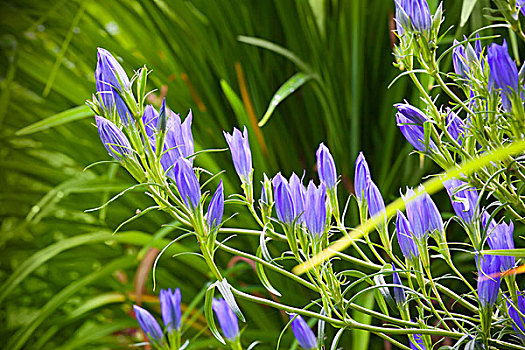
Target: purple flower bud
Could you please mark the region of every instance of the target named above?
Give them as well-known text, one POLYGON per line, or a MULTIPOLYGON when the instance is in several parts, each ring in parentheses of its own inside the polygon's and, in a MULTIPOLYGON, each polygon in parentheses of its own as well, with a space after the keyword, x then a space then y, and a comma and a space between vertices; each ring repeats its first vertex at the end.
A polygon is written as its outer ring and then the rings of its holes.
POLYGON ((510 298, 505 295, 505 297, 510 318, 512 319, 512 326, 516 332, 516 334, 523 342, 525 339, 525 337, 523 333, 525 333, 525 318, 519 314, 525 315, 525 293, 521 292, 517 292, 517 300, 518 302, 516 306, 510 298))
MULTIPOLYGON (((497 250, 514 249, 515 247, 513 239, 513 230, 514 228, 512 220, 508 225, 504 222, 497 224, 492 220, 490 220, 490 214, 484 212, 482 216, 482 224, 486 231, 488 244, 492 250, 497 250)), ((501 262, 501 272, 514 268, 515 264, 515 256, 500 256, 501 262)))
POLYGON ((166 101, 164 97, 162 103, 161 108, 159 114, 159 121, 157 124, 157 129, 158 133, 162 133, 166 130, 167 126, 167 121, 168 115, 166 107, 166 101))
POLYGON ((104 146, 111 156, 117 160, 122 160, 125 158, 132 156, 132 149, 130 144, 128 140, 122 131, 113 123, 107 119, 99 116, 95 116, 97 126, 101 140, 104 146))
POLYGON ((426 0, 410 0, 408 1, 410 8, 408 13, 412 23, 414 30, 421 33, 427 37, 430 37, 430 31, 432 24, 432 22, 429 7, 426 0))
POLYGON ((466 127, 463 121, 458 117, 456 113, 449 109, 447 116, 447 130, 452 137, 462 146, 465 135, 466 127))
POLYGON ((525 0, 516 0, 516 5, 523 15, 525 16, 525 0))
POLYGON ((402 252, 405 257, 409 260, 419 257, 419 251, 412 234, 412 229, 409 222, 401 211, 397 210, 397 216, 396 225, 398 241, 402 252))
MULTIPOLYGON (((404 288, 400 287, 395 287, 393 288, 394 292, 394 299, 398 305, 403 305, 406 301, 406 296, 404 290, 404 288)), ((403 285, 397 272, 396 271, 395 266, 392 262, 393 277, 392 275, 393 280, 393 284, 401 286, 403 286, 403 285)))
POLYGON ((162 317, 164 324, 167 328, 168 333, 174 330, 180 330, 181 326, 181 309, 180 305, 181 301, 181 294, 179 288, 176 288, 174 293, 171 289, 166 290, 162 289, 159 296, 161 307, 162 317))
POLYGON ((140 326, 144 332, 151 341, 157 342, 162 344, 163 340, 163 333, 158 323, 152 315, 146 310, 134 304, 133 308, 135 312, 135 315, 140 326))
POLYGON ((317 159, 317 168, 320 180, 324 183, 329 190, 334 190, 337 180, 337 174, 334 160, 328 148, 322 143, 321 143, 316 153, 317 159))
POLYGON ((468 79, 468 75, 470 72, 469 62, 468 61, 465 54, 465 50, 464 46, 459 44, 458 40, 454 40, 453 44, 455 47, 452 53, 452 57, 455 73, 465 79, 468 79))
MULTIPOLYGON (((421 125, 408 118, 399 111, 396 115, 397 124, 401 131, 403 135, 411 145, 419 151, 426 152, 425 141, 424 127, 421 125)), ((438 150, 433 140, 430 139, 428 147, 432 150, 438 150)))
POLYGON ((383 223, 379 225, 386 226, 386 213, 384 201, 380 192, 378 188, 372 180, 370 180, 367 188, 366 195, 370 217, 372 217, 377 214, 381 213, 383 218, 383 223))
POLYGON ((103 82, 120 91, 125 90, 129 90, 130 86, 130 82, 123 68, 113 56, 106 50, 102 48, 98 48, 97 56, 98 56, 97 68, 99 68, 99 72, 103 82))
POLYGON ((314 237, 319 238, 323 234, 325 230, 327 214, 326 209, 326 187, 322 182, 317 189, 312 180, 309 182, 306 194, 305 217, 306 225, 309 231, 314 237))
MULTIPOLYGON (((193 138, 191 132, 192 115, 191 110, 184 122, 182 123, 179 115, 165 109, 165 113, 171 115, 166 122, 166 126, 167 130, 165 140, 164 151, 161 157, 161 163, 165 171, 168 171, 168 176, 172 177, 173 175, 170 169, 179 158, 187 158, 194 153, 194 149, 193 138)), ((187 159, 192 163, 194 159, 187 159)))
POLYGON ((453 179, 442 182, 446 189, 448 194, 451 199, 452 205, 456 214, 468 225, 472 224, 473 222, 478 216, 479 211, 477 206, 478 198, 477 190, 469 186, 464 182, 457 179, 453 179))
POLYGON ((216 315, 224 335, 226 339, 230 341, 234 341, 239 335, 239 330, 238 321, 237 317, 226 301, 223 299, 217 299, 213 298, 212 307, 216 315))
POLYGON ((210 203, 207 214, 206 219, 208 227, 210 231, 217 227, 221 224, 224 211, 224 199, 223 184, 222 180, 221 180, 213 197, 210 203))
POLYGON ((303 349, 308 350, 312 350, 317 349, 317 340, 313 332, 308 325, 304 319, 300 315, 292 314, 291 313, 290 317, 292 321, 292 330, 299 344, 303 349))
POLYGON ((282 222, 288 225, 292 224, 296 216, 294 204, 291 190, 289 185, 286 179, 279 173, 273 179, 274 196, 275 206, 278 218, 282 222))
POLYGON ((173 172, 177 188, 182 199, 185 204, 188 208, 195 209, 198 207, 201 197, 200 186, 194 171, 193 170, 191 162, 184 158, 179 158, 175 163, 173 170, 173 172))
POLYGON ((518 72, 516 64, 509 56, 506 40, 505 39, 502 45, 498 45, 494 43, 489 47, 487 54, 488 63, 490 68, 490 76, 496 87, 502 90, 502 97, 505 109, 510 111, 510 99, 513 94, 518 93, 519 87, 518 80, 518 72))
POLYGON ((360 152, 356 160, 355 171, 354 186, 357 199, 361 204, 366 198, 366 189, 368 184, 371 180, 371 178, 368 166, 364 156, 362 152, 360 152))
POLYGON ((252 171, 252 157, 248 139, 248 134, 245 126, 242 134, 238 129, 234 128, 231 135, 225 132, 223 132, 230 149, 234 163, 235 169, 242 182, 247 183, 251 183, 252 171))
POLYGON ((396 12, 395 20, 396 24, 396 29, 399 36, 403 35, 405 31, 405 29, 409 30, 411 29, 410 24, 410 19, 405 9, 408 9, 407 0, 395 0, 396 12))
POLYGON ((296 216, 299 224, 304 223, 305 212, 305 202, 306 190, 301 181, 295 173, 292 173, 289 183, 290 188, 296 216))
POLYGON ((158 119, 158 113, 153 106, 149 105, 147 105, 144 110, 142 120, 145 127, 145 131, 151 143, 153 141, 152 145, 155 145, 155 139, 157 127, 158 119))
POLYGON ((428 227, 429 233, 436 231, 440 232, 444 232, 444 226, 442 218, 440 213, 435 203, 430 196, 426 193, 424 193, 423 198, 423 205, 424 205, 428 221, 428 227))
POLYGON ((479 256, 476 257, 476 263, 478 270, 477 290, 480 303, 483 308, 491 308, 496 302, 499 291, 501 279, 499 276, 501 269, 501 257, 492 255, 479 256))
POLYGON ((407 189, 406 195, 402 197, 405 203, 407 216, 411 226, 413 235, 417 239, 421 239, 425 238, 429 230, 429 225, 426 206, 424 202, 424 197, 422 193, 416 195, 416 193, 411 189, 407 189))
POLYGON ((123 99, 115 89, 113 89, 113 98, 115 102, 117 114, 122 122, 126 127, 133 121, 133 117, 131 112, 123 99))
POLYGON ((426 121, 429 121, 428 117, 419 109, 411 105, 404 103, 399 103, 394 105, 395 109, 396 107, 398 111, 401 114, 411 122, 419 125, 423 125, 426 121))

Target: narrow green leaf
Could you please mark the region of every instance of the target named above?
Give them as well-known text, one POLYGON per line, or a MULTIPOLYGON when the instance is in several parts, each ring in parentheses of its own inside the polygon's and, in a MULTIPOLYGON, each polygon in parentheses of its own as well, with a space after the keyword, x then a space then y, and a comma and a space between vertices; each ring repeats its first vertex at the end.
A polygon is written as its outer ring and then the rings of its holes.
POLYGON ((461 13, 461 17, 460 26, 462 27, 465 25, 469 18, 477 2, 477 0, 463 0, 463 4, 461 13))
MULTIPOLYGON (((353 334, 352 340, 354 349, 358 349, 360 348, 364 349, 368 348, 370 337, 370 332, 367 331, 354 329, 352 332, 353 334)), ((368 309, 373 309, 374 303, 374 298, 371 292, 360 295, 356 302, 357 304, 362 306, 368 309)), ((354 309, 353 315, 353 319, 363 324, 371 324, 372 319, 371 315, 365 314, 354 309)))
POLYGON ((493 255, 510 256, 521 257, 525 257, 525 249, 523 248, 519 248, 517 249, 494 250, 484 250, 481 252, 482 254, 493 255))
MULTIPOLYGON (((255 262, 256 267, 256 271, 259 279, 265 288, 271 293, 278 296, 282 296, 281 293, 274 288, 268 279, 264 271, 264 268, 262 264, 255 262)), ((259 247, 256 254, 260 259, 262 256, 261 248, 259 247)))
POLYGON ((245 318, 237 304, 234 296, 232 292, 231 291, 231 287, 225 278, 221 281, 216 281, 216 285, 224 299, 237 316, 242 322, 246 322, 245 318))
POLYGON ((210 285, 206 292, 205 299, 205 306, 204 310, 206 319, 210 330, 216 339, 220 341, 222 344, 226 344, 215 324, 213 311, 212 306, 215 288, 215 283, 210 285))
POLYGON ((308 81, 314 76, 300 72, 294 75, 285 82, 276 92, 273 96, 270 102, 266 112, 261 120, 258 125, 260 127, 264 126, 269 119, 275 109, 282 101, 308 81))
POLYGON ((89 117, 93 115, 93 113, 89 107, 85 105, 80 105, 82 106, 75 107, 44 119, 27 126, 17 131, 16 134, 17 136, 26 135, 45 130, 54 127, 89 117))

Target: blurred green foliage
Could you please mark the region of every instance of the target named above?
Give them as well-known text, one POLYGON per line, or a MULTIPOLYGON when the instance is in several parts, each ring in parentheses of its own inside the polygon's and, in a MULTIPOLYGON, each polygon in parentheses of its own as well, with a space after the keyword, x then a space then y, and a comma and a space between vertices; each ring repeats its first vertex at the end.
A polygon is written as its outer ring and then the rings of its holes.
MULTIPOLYGON (((196 243, 188 239, 174 245, 160 259, 157 271, 157 291, 153 291, 150 268, 157 251, 182 232, 163 213, 151 211, 112 236, 113 230, 123 221, 152 204, 139 188, 98 212, 84 212, 105 202, 113 195, 132 185, 132 179, 116 164, 100 164, 84 170, 91 163, 109 159, 98 138, 91 113, 84 103, 95 89, 94 74, 97 47, 104 47, 120 59, 128 73, 145 64, 154 71, 150 74, 151 103, 158 107, 163 95, 171 109, 185 115, 191 107, 194 115, 193 131, 197 149, 225 147, 222 131, 246 124, 249 128, 256 172, 255 181, 260 182, 263 170, 272 176, 276 171, 314 174, 315 151, 320 141, 329 144, 342 177, 345 197, 352 191, 353 165, 357 153, 364 150, 372 172, 387 201, 397 195, 400 186, 416 184, 432 165, 420 163, 395 126, 392 105, 406 98, 416 105, 419 100, 403 78, 390 89, 386 88, 398 72, 391 64, 393 2, 385 0, 243 0, 171 0, 114 1, 19 0, 2 2, 0 12, 0 136, 0 250, 0 336, 10 349, 97 349, 124 348, 141 340, 129 307, 139 298, 152 310, 160 310, 155 296, 159 288, 180 286, 187 315, 185 338, 199 337, 190 348, 218 348, 219 344, 209 336, 202 313, 202 298, 209 276, 205 264, 195 255, 178 253, 197 251, 196 243), (288 79, 304 69, 281 54, 237 40, 240 35, 267 40, 291 52, 317 76, 280 103, 264 128, 256 127, 275 91, 288 79)), ((287 319, 279 312, 251 304, 240 303, 249 322, 243 336, 246 345, 257 339, 263 343, 257 349, 273 349, 287 319)), ((266 294, 250 265, 221 253, 217 256, 230 281, 250 292, 266 294)), ((215 172, 226 168, 224 179, 228 195, 239 187, 228 153, 213 153, 199 158, 198 164, 215 172)), ((268 273, 273 285, 283 293, 283 302, 303 307, 311 297, 278 275, 268 273)), ((446 27, 459 22, 461 1, 445 1, 446 27)), ((259 240, 236 236, 230 243, 254 251, 259 240)), ((481 10, 486 1, 479 1, 473 12, 471 25, 478 28, 483 22, 481 10)), ((353 344, 368 342, 368 334, 353 333, 353 344)), ((237 215, 230 224, 250 226, 244 215, 237 215)), ((287 349, 293 338, 288 329, 280 346, 287 349)), ((382 348, 381 341, 370 342, 371 348, 382 348)), ((352 344, 352 336, 344 336, 343 344, 352 344)))

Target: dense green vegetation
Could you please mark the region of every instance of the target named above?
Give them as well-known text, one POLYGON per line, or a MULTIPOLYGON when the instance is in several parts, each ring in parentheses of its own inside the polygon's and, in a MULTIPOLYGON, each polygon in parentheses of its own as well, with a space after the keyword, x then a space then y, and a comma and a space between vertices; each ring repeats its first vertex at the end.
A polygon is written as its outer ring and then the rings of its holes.
MULTIPOLYGON (((391 65, 393 3, 385 0, 236 1, 232 0, 153 1, 38 1, 20 0, 0 4, 1 47, 0 140, 0 250, 0 338, 7 342, 7 349, 95 349, 124 348, 139 341, 136 322, 131 315, 131 305, 140 300, 158 312, 158 287, 181 287, 184 310, 188 315, 186 338, 196 337, 190 348, 218 348, 218 344, 208 333, 202 311, 205 283, 210 277, 207 266, 195 255, 178 253, 198 250, 196 243, 189 239, 172 245, 159 261, 155 292, 150 271, 157 252, 181 233, 165 214, 152 210, 113 234, 118 225, 153 203, 138 189, 96 212, 84 211, 101 205, 112 196, 135 183, 117 164, 88 165, 108 158, 93 124, 92 113, 84 103, 95 90, 94 74, 97 47, 104 47, 120 58, 128 74, 145 64, 152 70, 149 88, 163 87, 151 95, 150 103, 158 107, 163 95, 171 109, 184 115, 191 107, 194 116, 193 131, 197 149, 226 147, 222 132, 244 124, 249 128, 255 168, 273 175, 277 171, 314 174, 315 150, 322 140, 330 146, 343 180, 340 191, 351 192, 355 156, 363 150, 386 201, 397 196, 400 186, 417 184, 433 165, 409 154, 412 148, 402 137, 394 122, 393 104, 407 97, 416 106, 419 98, 403 78, 387 89, 398 70, 391 65), (278 105, 265 127, 257 127, 275 91, 297 72, 317 75, 278 105)), ((260 349, 273 348, 287 319, 277 311, 249 303, 240 303, 250 323, 243 336, 246 341, 261 340, 260 349)), ((221 252, 217 258, 227 270, 229 280, 253 293, 267 293, 254 276, 252 265, 221 252)), ((459 27, 462 1, 445 1, 446 16, 445 28, 454 25, 446 38, 446 42, 486 23, 481 11, 488 1, 478 1, 467 27, 459 27)), ((302 307, 311 297, 297 294, 289 281, 269 273, 273 284, 284 292, 282 301, 302 307)), ((223 168, 234 174, 228 153, 212 153, 199 159, 200 164, 213 172, 223 168)), ((345 342, 345 347, 369 341, 367 334, 355 331, 345 342)), ((224 178, 227 195, 238 185, 235 176, 224 178)), ((237 238, 231 244, 241 246, 258 244, 256 240, 237 238)), ((293 342, 289 331, 284 333, 282 349, 293 342)), ((370 348, 382 348, 381 338, 374 338, 370 348)), ((232 218, 232 225, 240 225, 241 216, 232 218)), ((448 200, 439 206, 449 208, 448 200)), ((429 1, 434 9, 438 1, 429 1)))

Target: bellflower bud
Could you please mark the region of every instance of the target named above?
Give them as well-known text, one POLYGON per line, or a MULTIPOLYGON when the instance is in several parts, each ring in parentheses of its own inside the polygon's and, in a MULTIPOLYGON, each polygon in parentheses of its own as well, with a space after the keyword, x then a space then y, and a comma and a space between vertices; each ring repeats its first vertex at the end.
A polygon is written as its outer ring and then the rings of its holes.
MULTIPOLYGON (((171 112, 165 108, 165 114, 172 114, 167 120, 166 123, 167 132, 165 137, 164 152, 161 157, 161 163, 165 171, 168 171, 168 176, 173 177, 173 172, 172 165, 180 158, 187 158, 194 153, 194 147, 193 138, 191 132, 192 115, 191 110, 184 122, 182 123, 179 115, 171 112)), ((192 163, 194 159, 187 159, 192 163)), ((160 118, 162 114, 162 108, 159 117, 160 118)))
POLYGON ((452 53, 452 57, 454 69, 455 73, 465 79, 468 79, 468 75, 470 72, 470 68, 465 54, 465 50, 464 46, 459 44, 458 40, 454 40, 453 45, 455 46, 452 53))
POLYGON ((159 122, 155 124, 157 124, 157 129, 158 133, 161 133, 165 131, 167 127, 167 118, 166 101, 164 97, 163 99, 159 114, 159 122))
POLYGON ((180 305, 181 301, 181 294, 179 288, 176 288, 174 293, 171 289, 166 290, 162 289, 159 296, 161 307, 162 317, 164 324, 167 328, 168 334, 174 330, 180 330, 181 326, 181 309, 180 305))
POLYGON ((162 344, 163 340, 163 333, 158 323, 152 315, 146 310, 134 304, 133 308, 135 312, 135 315, 139 324, 141 328, 147 336, 152 342, 157 342, 162 344))
POLYGON ((289 184, 291 191, 295 212, 297 218, 297 222, 300 224, 304 223, 305 217, 305 202, 306 190, 301 181, 295 173, 292 173, 292 176, 290 178, 289 184))
POLYGON ((286 179, 279 173, 273 179, 274 196, 275 206, 278 218, 282 222, 288 225, 292 224, 296 216, 292 193, 289 185, 286 179))
POLYGON ((427 193, 423 193, 423 204, 425 208, 428 221, 428 227, 429 233, 436 231, 440 232, 444 232, 444 226, 442 218, 440 213, 435 203, 427 193))
POLYGON ((334 160, 328 148, 322 143, 321 143, 316 153, 317 159, 317 168, 320 180, 324 183, 329 190, 334 190, 337 180, 337 173, 334 160))
MULTIPOLYGON (((482 216, 482 223, 487 232, 487 240, 491 250, 497 250, 514 249, 515 247, 513 239, 513 232, 514 226, 512 220, 508 225, 504 222, 497 224, 492 220, 490 220, 490 215, 485 211, 482 216)), ((500 256, 501 264, 501 272, 514 268, 515 264, 515 256, 500 256)))
POLYGON ((510 111, 512 105, 510 99, 513 94, 517 94, 519 89, 518 76, 518 72, 516 64, 509 56, 506 40, 505 39, 502 45, 498 45, 494 43, 488 48, 487 58, 490 69, 490 75, 495 86, 502 90, 502 100, 505 110, 510 111))
POLYGON ((471 187, 466 187, 466 183, 457 179, 453 179, 442 182, 445 187, 450 198, 455 212, 467 225, 471 225, 478 215, 479 211, 477 207, 478 197, 477 190, 471 187), (456 190, 461 187, 461 190, 456 190))
POLYGON ((386 225, 386 213, 384 201, 380 192, 378 188, 371 179, 367 188, 366 194, 368 206, 370 217, 372 217, 377 214, 381 213, 383 220, 382 226, 385 227, 386 225))
POLYGON ((432 22, 429 7, 426 0, 409 0, 408 2, 410 7, 409 14, 414 30, 423 34, 428 38, 430 37, 430 31, 432 24, 432 22))
MULTIPOLYGON (((404 288, 400 287, 394 287, 394 298, 396 302, 399 306, 404 304, 406 301, 406 297, 405 293, 404 288)), ((393 284, 401 286, 403 286, 403 285, 397 272, 396 271, 395 266, 392 262, 393 277, 392 275, 393 280, 393 284)))
POLYGON ((99 116, 95 116, 97 126, 101 140, 104 146, 111 156, 117 160, 122 160, 128 157, 132 156, 132 149, 130 144, 128 140, 122 131, 113 123, 107 119, 99 116))
POLYGON ((252 178, 252 157, 248 139, 248 134, 245 126, 242 134, 238 129, 234 128, 231 135, 225 132, 223 132, 230 149, 234 163, 235 169, 242 182, 246 183, 250 183, 252 178))
POLYGON ((113 110, 114 106, 113 89, 111 85, 104 80, 103 72, 102 67, 100 60, 98 61, 95 71, 95 75, 97 94, 99 100, 102 106, 106 110, 111 113, 113 110))
POLYGON ((224 211, 224 201, 223 184, 222 180, 221 180, 213 197, 209 205, 209 206, 206 218, 207 224, 210 231, 217 227, 221 224, 224 211))
POLYGON ((403 35, 405 31, 405 29, 409 30, 411 29, 410 24, 410 19, 405 9, 408 9, 407 0, 395 0, 396 12, 395 20, 396 24, 396 30, 399 36, 403 35))
POLYGON ((500 256, 488 255, 476 257, 476 263, 478 270, 477 292, 482 308, 491 308, 496 302, 499 291, 501 279, 499 275, 501 268, 501 260, 500 256))
POLYGON ((429 121, 428 117, 419 109, 415 107, 405 103, 399 103, 394 105, 395 109, 396 107, 399 113, 401 114, 411 122, 419 125, 423 125, 425 122, 429 121))
POLYGON ((302 317, 298 315, 292 314, 290 317, 292 321, 292 330, 299 344, 303 349, 308 350, 312 350, 317 349, 317 340, 313 332, 310 328, 306 322, 302 317))
POLYGON ((396 226, 397 232, 398 242, 402 252, 406 259, 411 260, 411 261, 419 256, 419 251, 414 239, 412 232, 412 229, 409 222, 401 211, 397 210, 397 215, 396 226))
POLYGON ((425 238, 429 230, 429 225, 427 211, 426 206, 424 202, 422 193, 417 194, 411 189, 407 189, 406 195, 403 198, 405 203, 407 216, 410 223, 410 225, 413 230, 413 234, 416 239, 421 239, 425 238))
POLYGON ((368 184, 371 180, 371 178, 368 166, 364 156, 362 152, 360 152, 356 160, 355 171, 354 185, 356 196, 359 202, 359 203, 363 203, 364 200, 366 200, 366 189, 368 184))
POLYGON ((103 78, 103 82, 107 83, 111 86, 119 91, 125 90, 129 90, 130 86, 130 82, 129 79, 121 65, 118 62, 108 51, 102 48, 98 48, 97 54, 98 58, 97 67, 100 67, 100 72, 103 78))
POLYGON ((237 317, 226 301, 223 299, 217 299, 213 298, 212 307, 216 315, 224 335, 227 340, 232 341, 236 340, 239 335, 239 330, 238 321, 237 317))
MULTIPOLYGON (((412 146, 421 152, 426 152, 424 127, 413 120, 408 118, 399 111, 396 115, 397 124, 401 131, 403 135, 412 146)), ((430 139, 428 147, 432 150, 437 150, 437 147, 432 139, 430 139)), ((414 118, 414 116, 410 116, 410 118, 414 118)))
POLYGON ((185 204, 188 208, 195 209, 198 207, 201 197, 200 186, 194 171, 193 170, 191 162, 184 158, 179 158, 175 163, 173 170, 175 180, 177 188, 182 199, 185 204))
POLYGON ((452 137, 462 146, 466 133, 466 127, 463 121, 450 109, 447 115, 447 130, 452 137))
POLYGON ((158 114, 154 107, 150 105, 147 105, 144 110, 142 120, 145 127, 146 133, 151 145, 155 150, 155 143, 156 133, 158 121, 158 114))
POLYGON ((115 102, 117 114, 122 122, 126 127, 133 121, 133 118, 132 114, 127 105, 123 99, 115 89, 113 89, 113 97, 115 102))
POLYGON ((522 333, 525 333, 525 318, 519 314, 525 315, 525 293, 517 292, 517 305, 514 304, 511 299, 505 296, 506 302, 509 315, 512 320, 512 326, 515 331, 517 336, 523 341, 525 341, 525 335, 522 333))
POLYGON ((317 189, 312 180, 309 182, 306 194, 305 217, 306 225, 309 231, 314 237, 319 238, 323 234, 325 230, 327 214, 326 209, 326 187, 322 182, 317 189))

